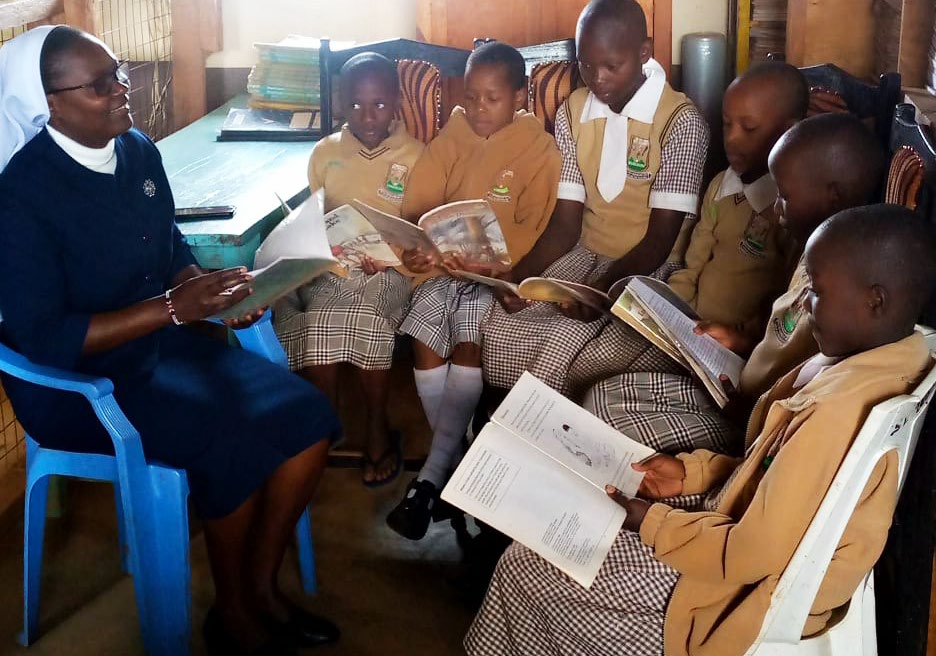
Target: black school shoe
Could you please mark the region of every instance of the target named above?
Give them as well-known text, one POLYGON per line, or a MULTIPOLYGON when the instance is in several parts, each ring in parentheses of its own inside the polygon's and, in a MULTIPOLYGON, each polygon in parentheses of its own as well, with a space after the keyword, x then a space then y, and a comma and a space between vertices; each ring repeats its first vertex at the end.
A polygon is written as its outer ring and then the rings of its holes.
POLYGON ((340 631, 334 623, 322 617, 299 608, 293 608, 291 618, 285 622, 270 621, 269 625, 271 630, 277 638, 289 645, 302 649, 309 648, 336 642, 340 637, 340 631))
POLYGON ((401 536, 411 540, 420 540, 425 536, 435 508, 439 501, 440 491, 428 480, 414 480, 409 483, 403 499, 388 515, 386 521, 389 527, 401 536))
POLYGON ((211 608, 208 612, 203 627, 203 634, 207 653, 211 656, 296 656, 296 652, 292 644, 284 641, 282 637, 276 635, 268 642, 251 650, 244 649, 225 629, 218 614, 211 608))

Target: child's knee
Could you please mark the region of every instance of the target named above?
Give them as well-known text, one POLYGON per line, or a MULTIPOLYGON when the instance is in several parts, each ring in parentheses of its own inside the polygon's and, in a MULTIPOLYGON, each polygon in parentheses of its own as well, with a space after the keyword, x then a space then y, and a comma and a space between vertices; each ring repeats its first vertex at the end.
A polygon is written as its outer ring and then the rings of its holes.
POLYGON ((482 362, 482 353, 480 345, 472 342, 464 342, 455 345, 452 353, 451 360, 452 364, 463 366, 476 367, 480 367, 482 362))
POLYGON ((431 347, 416 339, 412 339, 414 365, 416 369, 422 370, 435 368, 446 364, 446 359, 439 356, 431 347))

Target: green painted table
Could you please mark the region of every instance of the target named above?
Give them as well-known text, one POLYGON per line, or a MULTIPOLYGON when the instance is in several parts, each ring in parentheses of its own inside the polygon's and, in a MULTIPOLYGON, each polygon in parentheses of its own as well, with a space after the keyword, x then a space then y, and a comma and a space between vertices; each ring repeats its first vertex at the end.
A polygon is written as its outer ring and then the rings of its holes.
POLYGON ((243 265, 252 267, 255 250, 283 216, 276 193, 294 208, 309 196, 307 172, 309 158, 314 142, 266 142, 262 141, 218 142, 216 138, 230 107, 246 107, 246 96, 239 96, 190 125, 159 141, 157 146, 161 153, 177 207, 233 205, 237 210, 231 219, 181 222, 179 226, 200 265, 208 270, 243 265))

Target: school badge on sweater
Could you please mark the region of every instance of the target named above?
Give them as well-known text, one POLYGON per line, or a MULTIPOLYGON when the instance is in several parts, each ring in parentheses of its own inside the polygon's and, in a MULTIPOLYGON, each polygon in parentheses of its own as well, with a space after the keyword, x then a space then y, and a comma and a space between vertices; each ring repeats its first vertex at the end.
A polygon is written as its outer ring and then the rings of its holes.
POLYGON ((391 202, 398 204, 402 202, 408 170, 406 165, 394 162, 390 164, 386 178, 382 187, 378 188, 377 192, 379 196, 391 202))
POLYGON ((504 169, 498 173, 492 186, 485 196, 485 199, 492 202, 508 203, 512 201, 511 190, 511 185, 513 180, 514 174, 512 170, 504 169))

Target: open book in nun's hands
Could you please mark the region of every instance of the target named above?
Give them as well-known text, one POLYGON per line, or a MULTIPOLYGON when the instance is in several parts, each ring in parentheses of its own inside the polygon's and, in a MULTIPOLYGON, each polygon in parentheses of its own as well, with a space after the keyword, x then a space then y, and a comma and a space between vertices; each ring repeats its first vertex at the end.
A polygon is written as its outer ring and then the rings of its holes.
POLYGON ((262 243, 255 256, 256 269, 249 273, 254 279, 247 284, 254 291, 238 303, 212 317, 219 319, 236 319, 262 307, 268 307, 284 295, 324 273, 331 272, 341 275, 345 273, 337 259, 333 256, 322 217, 321 198, 319 194, 314 194, 295 210, 289 211, 287 216, 262 243))
POLYGON ((585 587, 590 587, 626 518, 626 510, 606 495, 604 486, 611 483, 628 496, 635 495, 643 475, 633 470, 630 465, 653 455, 654 449, 630 439, 526 372, 522 376, 473 443, 441 494, 443 499, 530 548, 585 587))
POLYGON ((402 250, 421 249, 425 254, 451 255, 456 256, 467 266, 476 265, 495 272, 507 272, 511 267, 511 261, 503 234, 494 211, 486 201, 480 200, 457 201, 443 205, 424 214, 416 224, 380 211, 355 199, 352 204, 383 237, 387 243, 402 250))

